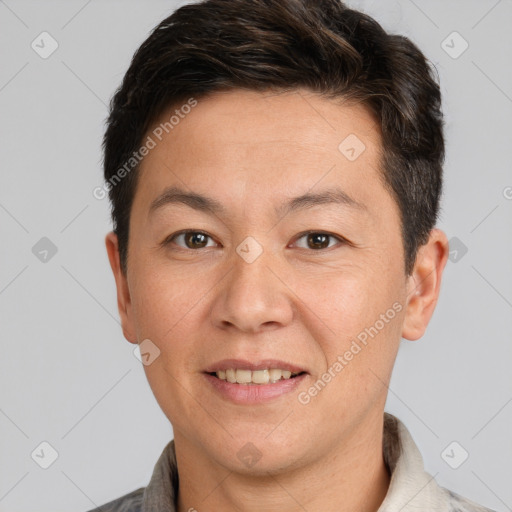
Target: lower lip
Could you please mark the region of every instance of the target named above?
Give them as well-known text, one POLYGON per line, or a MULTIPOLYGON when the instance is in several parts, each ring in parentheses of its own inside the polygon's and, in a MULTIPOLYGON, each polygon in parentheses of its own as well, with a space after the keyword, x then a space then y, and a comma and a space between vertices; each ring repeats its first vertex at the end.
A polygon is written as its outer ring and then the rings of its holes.
POLYGON ((224 398, 238 404, 254 404, 267 402, 278 397, 294 391, 308 374, 302 374, 290 379, 282 379, 272 384, 257 384, 247 385, 235 383, 231 383, 209 374, 204 374, 207 380, 216 391, 224 398))

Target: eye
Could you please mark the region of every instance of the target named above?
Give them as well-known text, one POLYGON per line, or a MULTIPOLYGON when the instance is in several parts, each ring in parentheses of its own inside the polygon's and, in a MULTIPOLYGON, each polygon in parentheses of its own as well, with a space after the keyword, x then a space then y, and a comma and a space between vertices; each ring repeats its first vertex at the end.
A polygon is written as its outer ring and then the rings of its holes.
POLYGON ((209 235, 203 232, 199 231, 191 231, 189 230, 174 234, 169 237, 164 241, 164 245, 170 244, 172 242, 176 243, 178 246, 183 247, 187 249, 199 249, 207 247, 211 247, 216 245, 209 235), (210 239, 212 243, 211 245, 208 245, 208 239, 210 239))
POLYGON ((343 243, 344 241, 343 239, 334 235, 328 233, 320 232, 308 232, 298 237, 295 243, 300 240, 305 239, 305 245, 297 244, 302 248, 318 250, 329 248, 337 244, 335 243, 331 244, 331 242, 336 242, 343 243))

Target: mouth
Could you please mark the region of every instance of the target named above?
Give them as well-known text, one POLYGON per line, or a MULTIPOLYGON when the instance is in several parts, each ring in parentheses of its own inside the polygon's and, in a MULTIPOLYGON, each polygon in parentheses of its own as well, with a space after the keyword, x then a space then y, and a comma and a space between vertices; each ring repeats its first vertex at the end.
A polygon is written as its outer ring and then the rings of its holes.
POLYGON ((264 403, 289 394, 294 391, 310 373, 304 368, 281 360, 269 359, 254 362, 238 359, 228 359, 212 364, 203 373, 212 390, 224 399, 237 404, 253 404, 264 403))
POLYGON ((257 361, 251 361, 240 359, 227 359, 217 362, 206 368, 205 373, 220 380, 233 384, 250 385, 261 385, 274 384, 282 380, 287 380, 296 378, 301 375, 308 373, 303 367, 280 360, 274 359, 268 359, 257 361))

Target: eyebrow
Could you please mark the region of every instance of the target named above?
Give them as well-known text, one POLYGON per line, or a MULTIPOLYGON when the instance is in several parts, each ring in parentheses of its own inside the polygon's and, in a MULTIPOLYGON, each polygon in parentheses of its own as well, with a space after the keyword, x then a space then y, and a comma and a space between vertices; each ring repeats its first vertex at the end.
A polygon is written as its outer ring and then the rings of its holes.
MULTIPOLYGON (((333 204, 338 205, 345 206, 362 211, 368 211, 366 205, 355 200, 340 188, 333 188, 316 193, 308 192, 297 197, 291 198, 283 204, 275 208, 275 214, 279 217, 284 216, 291 212, 319 205, 333 204)), ((166 205, 173 204, 182 204, 196 210, 217 215, 226 213, 226 209, 219 201, 201 194, 186 191, 176 186, 172 186, 167 188, 155 199, 152 202, 149 209, 149 214, 153 213, 157 210, 166 205)))

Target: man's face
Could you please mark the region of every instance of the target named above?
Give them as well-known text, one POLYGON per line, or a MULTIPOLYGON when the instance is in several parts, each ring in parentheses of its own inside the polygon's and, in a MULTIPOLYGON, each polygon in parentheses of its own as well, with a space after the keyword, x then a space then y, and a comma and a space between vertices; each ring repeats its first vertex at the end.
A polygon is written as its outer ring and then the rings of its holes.
MULTIPOLYGON (((224 467, 241 471, 250 466, 246 459, 259 459, 250 471, 270 471, 323 459, 338 443, 356 438, 365 424, 380 420, 392 368, 400 341, 410 287, 406 276, 398 206, 382 182, 379 160, 381 145, 379 127, 364 107, 342 105, 302 90, 275 95, 243 91, 215 94, 203 99, 160 140, 150 133, 157 144, 144 159, 131 213, 126 308, 123 318, 124 335, 132 342, 150 340, 161 353, 144 369, 156 399, 171 422, 176 438, 224 467), (261 385, 229 383, 207 373, 259 363, 259 369, 291 365, 305 373, 288 381, 261 385), (212 213, 200 201, 161 201, 150 207, 171 186, 183 193, 205 196, 219 206, 212 213), (333 201, 292 200, 305 195, 331 197, 333 201), (311 390, 327 371, 332 378, 311 390), (243 362, 221 363, 234 358, 243 362)), ((169 120, 176 106, 160 119, 169 120)), ((265 371, 256 375, 265 380, 265 371)))

